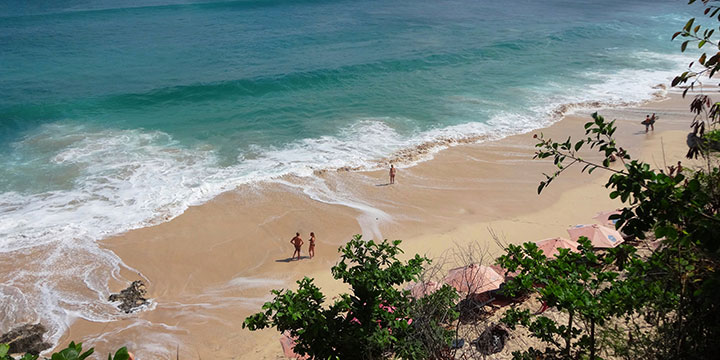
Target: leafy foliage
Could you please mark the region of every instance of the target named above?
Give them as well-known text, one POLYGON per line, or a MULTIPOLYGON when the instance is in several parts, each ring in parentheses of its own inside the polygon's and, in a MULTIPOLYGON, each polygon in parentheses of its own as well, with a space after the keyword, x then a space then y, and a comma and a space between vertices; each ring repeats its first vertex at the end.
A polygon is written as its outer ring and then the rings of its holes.
MULTIPOLYGON (((350 285, 353 294, 341 294, 330 306, 324 307, 326 298, 309 277, 297 282, 298 290, 273 290, 274 299, 262 305, 264 311, 248 317, 242 326, 253 330, 274 327, 281 332, 288 332, 296 343, 294 349, 296 353, 318 359, 378 359, 392 356, 405 359, 418 359, 432 357, 434 352, 442 349, 428 349, 423 342, 423 337, 429 335, 441 338, 447 346, 451 338, 451 334, 438 325, 439 319, 431 314, 419 316, 415 302, 406 291, 398 290, 399 285, 416 279, 428 259, 416 255, 405 264, 396 258, 402 251, 399 247, 400 241, 366 242, 358 234, 340 250, 342 259, 331 270, 334 278, 350 285)), ((433 303, 448 306, 456 296, 455 292, 446 288, 424 298, 422 304, 433 303)))
MULTIPOLYGON (((621 262, 625 263, 629 258, 636 259, 634 249, 628 246, 622 246, 612 249, 606 254, 597 254, 593 251, 591 243, 585 238, 580 238, 581 247, 579 253, 571 252, 567 249, 560 249, 560 253, 553 259, 547 259, 535 243, 526 243, 522 246, 511 245, 506 249, 507 253, 498 259, 499 264, 510 271, 520 271, 517 276, 507 281, 503 291, 512 296, 522 292, 531 291, 537 292, 541 301, 548 306, 553 307, 568 314, 568 324, 559 324, 554 320, 541 314, 531 314, 529 310, 509 309, 504 315, 503 322, 513 329, 519 324, 528 328, 532 335, 553 347, 545 351, 546 355, 551 355, 567 358, 577 358, 583 355, 589 355, 590 359, 595 358, 596 346, 596 326, 602 326, 611 318, 622 315, 629 310, 625 303, 618 301, 636 290, 631 287, 632 283, 618 281, 619 273, 614 263, 621 262), (589 324, 589 326, 578 326, 578 324, 589 324)), ((530 348, 528 351, 515 353, 515 358, 532 358, 538 351, 530 348)))
MULTIPOLYGON (((82 343, 77 343, 71 342, 68 347, 52 354, 50 360, 84 360, 94 353, 93 347, 83 353, 82 349, 82 343)), ((24 354, 22 357, 16 358, 11 357, 8 353, 10 347, 5 344, 0 344, 0 360, 34 360, 38 359, 38 355, 24 354)), ((122 347, 116 352, 114 356, 108 354, 108 360, 129 360, 129 354, 126 348, 122 347)))
MULTIPOLYGON (((720 170, 708 160, 708 168, 695 171, 679 171, 674 167, 663 170, 653 170, 649 164, 631 158, 627 152, 616 146, 612 135, 615 131, 614 122, 607 122, 599 115, 593 113, 593 120, 585 125, 587 137, 573 144, 570 139, 560 144, 540 135, 535 158, 553 158, 558 170, 540 185, 539 192, 563 171, 573 165, 581 164, 590 169, 602 168, 612 173, 605 187, 611 189, 610 198, 620 198, 626 204, 615 225, 628 235, 644 240, 649 232, 662 241, 657 249, 643 259, 635 257, 633 252, 618 253, 613 248, 608 256, 622 261, 614 265, 624 272, 621 277, 580 267, 566 269, 577 273, 564 275, 571 278, 578 276, 589 285, 602 280, 607 282, 596 295, 611 294, 616 304, 603 303, 603 297, 596 299, 599 311, 609 316, 640 314, 643 321, 652 328, 648 331, 635 330, 635 340, 642 339, 652 352, 637 353, 640 349, 630 349, 641 358, 702 358, 720 349, 720 344, 710 340, 720 335, 720 316, 716 302, 720 293, 720 276, 717 272, 720 261, 720 244, 717 239, 720 228, 720 170), (600 164, 584 160, 578 153, 586 145, 599 150, 606 158, 600 164), (618 158, 624 166, 619 170, 608 167, 611 156, 618 158)), ((520 277, 525 287, 556 281, 550 278, 559 274, 552 260, 545 263, 525 259, 522 263, 518 249, 510 248, 511 261, 505 258, 507 265, 525 265, 532 276, 520 277)), ((564 333, 566 337, 574 335, 569 326, 562 328, 545 320, 538 320, 531 329, 549 342, 548 334, 564 333)), ((570 313, 581 313, 588 299, 582 301, 566 303, 554 301, 556 307, 570 313)), ((560 281, 557 285, 566 296, 581 296, 583 290, 572 283, 560 281)), ((525 258, 535 259, 532 249, 525 249, 525 258)), ((584 250, 585 262, 595 262, 590 254, 584 250)), ((544 288, 540 293, 543 298, 553 300, 544 288)), ((526 319, 519 314, 514 321, 521 322, 526 319)), ((628 340, 627 347, 634 346, 628 340)))
MULTIPOLYGON (((707 95, 699 93, 691 103, 690 109, 694 116, 691 126, 694 130, 688 138, 689 150, 687 154, 687 158, 695 158, 705 154, 709 151, 705 135, 708 128, 716 126, 720 121, 720 103, 714 101, 707 95)), ((683 98, 690 91, 697 87, 702 89, 703 79, 711 79, 720 69, 720 51, 711 50, 702 53, 696 61, 690 63, 687 70, 673 79, 670 86, 683 88, 683 98)), ((713 49, 720 49, 720 43, 713 39, 716 30, 710 26, 705 26, 698 20, 691 18, 680 31, 672 35, 673 40, 679 37, 685 39, 681 44, 681 51, 685 52, 689 44, 697 44, 698 49, 708 48, 713 49)), ((705 8, 703 14, 711 21, 720 21, 720 6, 716 5, 717 0, 701 0, 705 8)), ((697 0, 689 0, 688 4, 693 4, 697 0)))

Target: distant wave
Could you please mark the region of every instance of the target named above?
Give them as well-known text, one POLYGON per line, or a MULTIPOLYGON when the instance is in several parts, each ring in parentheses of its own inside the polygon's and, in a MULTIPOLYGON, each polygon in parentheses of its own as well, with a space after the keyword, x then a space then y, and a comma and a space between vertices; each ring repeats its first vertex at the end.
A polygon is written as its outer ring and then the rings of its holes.
POLYGON ((198 0, 168 0, 150 5, 132 5, 134 2, 127 2, 123 6, 71 7, 54 9, 53 11, 17 12, 8 11, 8 15, 0 16, 0 18, 9 18, 31 16, 74 16, 98 13, 109 13, 150 10, 156 11, 181 9, 191 7, 207 8, 248 9, 269 7, 287 4, 306 4, 330 2, 330 0, 218 0, 210 0, 206 1, 198 0))

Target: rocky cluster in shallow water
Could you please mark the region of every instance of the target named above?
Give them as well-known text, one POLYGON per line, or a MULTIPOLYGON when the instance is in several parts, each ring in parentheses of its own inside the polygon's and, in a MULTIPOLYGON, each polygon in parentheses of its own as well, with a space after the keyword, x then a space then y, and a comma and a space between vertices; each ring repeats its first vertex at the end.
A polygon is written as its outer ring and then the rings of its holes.
POLYGON ((140 307, 148 303, 147 299, 145 298, 146 292, 145 284, 140 280, 136 280, 131 283, 129 287, 115 294, 111 294, 109 297, 109 301, 114 302, 120 302, 118 308, 126 313, 131 313, 140 307))
POLYGON ((37 355, 41 352, 53 346, 43 340, 43 335, 47 330, 43 325, 38 323, 39 324, 27 324, 16 327, 0 337, 0 343, 9 345, 9 354, 26 353, 37 355))

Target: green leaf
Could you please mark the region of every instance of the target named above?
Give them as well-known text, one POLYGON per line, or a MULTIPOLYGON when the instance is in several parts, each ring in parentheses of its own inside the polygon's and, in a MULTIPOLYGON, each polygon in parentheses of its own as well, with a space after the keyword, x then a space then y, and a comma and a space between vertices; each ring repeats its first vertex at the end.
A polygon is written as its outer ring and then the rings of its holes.
POLYGON ((129 354, 126 347, 121 347, 123 348, 118 349, 115 354, 112 360, 128 360, 129 358, 129 354))
POLYGON ((695 18, 691 18, 686 24, 683 29, 687 32, 691 31, 695 18))
POLYGON ((9 345, 5 344, 0 344, 0 357, 3 357, 8 353, 9 349, 9 345))
POLYGON ((689 42, 690 41, 684 41, 681 46, 681 50, 683 53, 686 49, 689 42))

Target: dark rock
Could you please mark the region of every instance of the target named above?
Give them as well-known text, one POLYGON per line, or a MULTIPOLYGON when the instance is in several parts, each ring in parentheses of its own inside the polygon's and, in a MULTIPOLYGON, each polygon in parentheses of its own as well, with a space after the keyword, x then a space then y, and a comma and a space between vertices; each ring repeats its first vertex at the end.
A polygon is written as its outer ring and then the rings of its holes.
POLYGON ((144 283, 140 280, 136 280, 131 283, 129 287, 116 294, 111 294, 109 297, 109 301, 114 302, 121 302, 118 306, 118 308, 126 313, 131 313, 141 306, 149 303, 145 297, 146 291, 144 283))
POLYGON ((47 330, 43 325, 38 323, 39 324, 27 324, 16 327, 0 337, 0 342, 9 345, 9 354, 28 353, 35 355, 39 355, 43 351, 53 346, 49 343, 43 341, 43 335, 47 330))
POLYGON ((474 342, 476 342, 478 351, 484 355, 491 355, 502 351, 509 336, 509 331, 504 326, 496 324, 492 324, 474 342))
POLYGON ((458 349, 462 348, 465 344, 465 340, 462 338, 458 339, 453 339, 451 343, 451 349, 458 349))

